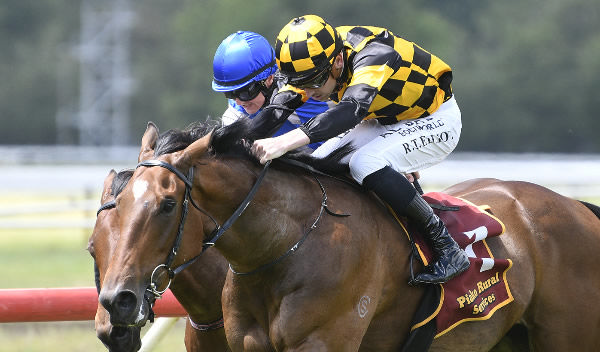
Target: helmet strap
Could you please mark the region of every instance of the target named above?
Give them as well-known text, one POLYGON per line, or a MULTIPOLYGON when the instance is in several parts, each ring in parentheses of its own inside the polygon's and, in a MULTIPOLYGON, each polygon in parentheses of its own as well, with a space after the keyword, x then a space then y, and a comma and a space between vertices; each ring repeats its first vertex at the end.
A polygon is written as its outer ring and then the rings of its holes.
POLYGON ((274 79, 271 84, 268 88, 266 84, 266 79, 259 82, 261 89, 261 91, 265 98, 265 100, 262 107, 260 108, 263 108, 269 104, 274 91, 277 85, 274 79))
POLYGON ((334 89, 334 93, 339 92, 342 88, 348 77, 349 71, 346 64, 346 54, 345 49, 344 51, 342 47, 341 53, 343 58, 342 62, 342 66, 340 74, 336 79, 336 85, 334 89))

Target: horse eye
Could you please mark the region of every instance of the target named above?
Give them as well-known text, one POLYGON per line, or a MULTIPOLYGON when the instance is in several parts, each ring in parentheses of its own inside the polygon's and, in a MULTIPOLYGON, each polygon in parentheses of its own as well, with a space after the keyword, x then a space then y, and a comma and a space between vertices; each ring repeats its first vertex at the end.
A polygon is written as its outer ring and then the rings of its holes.
POLYGON ((176 204, 175 200, 171 199, 166 199, 162 202, 160 212, 164 214, 170 214, 175 208, 176 204))
POLYGON ((90 243, 87 248, 88 253, 89 253, 94 260, 95 260, 95 253, 93 243, 90 243))

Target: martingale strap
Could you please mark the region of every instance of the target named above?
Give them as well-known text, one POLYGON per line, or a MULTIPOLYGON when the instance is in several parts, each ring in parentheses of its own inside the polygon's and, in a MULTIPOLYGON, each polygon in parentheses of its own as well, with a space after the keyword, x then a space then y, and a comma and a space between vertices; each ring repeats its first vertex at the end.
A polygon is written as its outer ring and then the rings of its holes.
POLYGON ((192 320, 190 316, 188 316, 188 320, 189 320, 191 326, 196 330, 204 332, 208 331, 213 330, 219 329, 224 327, 224 321, 222 317, 219 319, 209 323, 205 324, 200 324, 196 323, 192 320))

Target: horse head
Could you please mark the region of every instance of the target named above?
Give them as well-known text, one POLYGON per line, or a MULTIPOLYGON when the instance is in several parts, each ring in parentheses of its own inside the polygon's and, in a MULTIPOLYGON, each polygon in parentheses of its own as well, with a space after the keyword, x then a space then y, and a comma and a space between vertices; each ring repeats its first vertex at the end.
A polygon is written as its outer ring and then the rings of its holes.
MULTIPOLYGON (((207 225, 197 216, 186 218, 188 211, 194 211, 187 206, 190 183, 185 175, 191 167, 191 162, 206 151, 210 135, 206 135, 192 144, 182 143, 189 148, 162 155, 155 159, 172 166, 177 170, 181 170, 180 175, 162 167, 138 167, 125 187, 116 199, 116 210, 119 217, 119 237, 115 244, 114 253, 104 277, 99 299, 102 305, 110 314, 111 325, 126 327, 142 327, 152 315, 152 305, 168 288, 174 275, 172 268, 179 267, 202 252, 202 244, 184 233, 203 232, 207 225)), ((147 161, 158 153, 155 149, 158 138, 158 130, 154 124, 149 123, 143 137, 139 157, 141 163, 147 161)), ((208 224, 209 229, 215 225, 208 224)))
MULTIPOLYGON (((101 206, 98 212, 96 223, 88 242, 88 251, 94 259, 94 263, 96 276, 96 286, 99 293, 101 289, 104 276, 114 249, 114 245, 119 237, 118 216, 113 204, 114 198, 112 187, 113 181, 118 174, 112 169, 105 179, 101 199, 101 206)), ((123 352, 136 351, 141 347, 140 331, 140 327, 126 327, 114 326, 110 324, 110 315, 102 305, 98 304, 97 311, 95 317, 95 327, 97 336, 108 349, 114 352, 119 351, 123 352)))

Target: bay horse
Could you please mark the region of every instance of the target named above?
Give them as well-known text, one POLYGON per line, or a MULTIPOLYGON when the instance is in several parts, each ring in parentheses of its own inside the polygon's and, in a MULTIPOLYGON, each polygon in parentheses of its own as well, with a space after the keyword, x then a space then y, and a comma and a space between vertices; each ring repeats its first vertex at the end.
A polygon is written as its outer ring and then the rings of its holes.
MULTIPOLYGON (((191 264, 174 279, 170 289, 189 315, 186 324, 184 341, 187 352, 198 351, 229 351, 223 328, 220 298, 227 268, 224 258, 214 251, 205 253, 203 257, 191 264)), ((105 179, 101 199, 101 205, 98 211, 96 223, 88 242, 88 250, 94 259, 94 264, 96 275, 96 286, 100 293, 104 276, 109 267, 112 253, 120 235, 119 230, 119 218, 114 205, 114 198, 127 183, 133 172, 129 169, 117 173, 112 169, 105 179)), ((110 315, 99 302, 95 319, 95 326, 97 335, 110 352, 130 352, 139 350, 141 346, 140 332, 141 324, 134 326, 113 326, 110 322, 110 315)))
MULTIPOLYGON (((156 284, 153 272, 160 267, 168 271, 212 245, 230 262, 222 299, 227 340, 232 351, 397 351, 402 347, 411 327, 411 319, 423 294, 424 288, 408 286, 411 248, 403 229, 378 199, 357 186, 277 160, 263 168, 249 155, 247 143, 240 143, 248 134, 242 123, 235 123, 207 134, 179 152, 160 155, 141 163, 115 203, 120 217, 120 236, 100 294, 100 302, 110 312, 113 325, 133 326, 150 311, 143 294, 156 284), (172 256, 171 248, 179 248, 181 252, 172 256)), ((600 327, 600 277, 596 270, 600 265, 600 219, 584 204, 532 183, 485 179, 468 181, 449 188, 445 192, 477 204, 487 204, 506 226, 506 233, 488 240, 488 245, 496 257, 512 259, 514 265, 506 274, 514 301, 496 312, 490 319, 478 322, 464 322, 432 342, 431 351, 489 351, 516 324, 527 326, 531 350, 539 351, 595 351, 600 342, 597 332, 600 327)), ((149 123, 141 148, 141 152, 154 150, 157 129, 149 123)), ((332 160, 316 161, 329 165, 332 160)))

